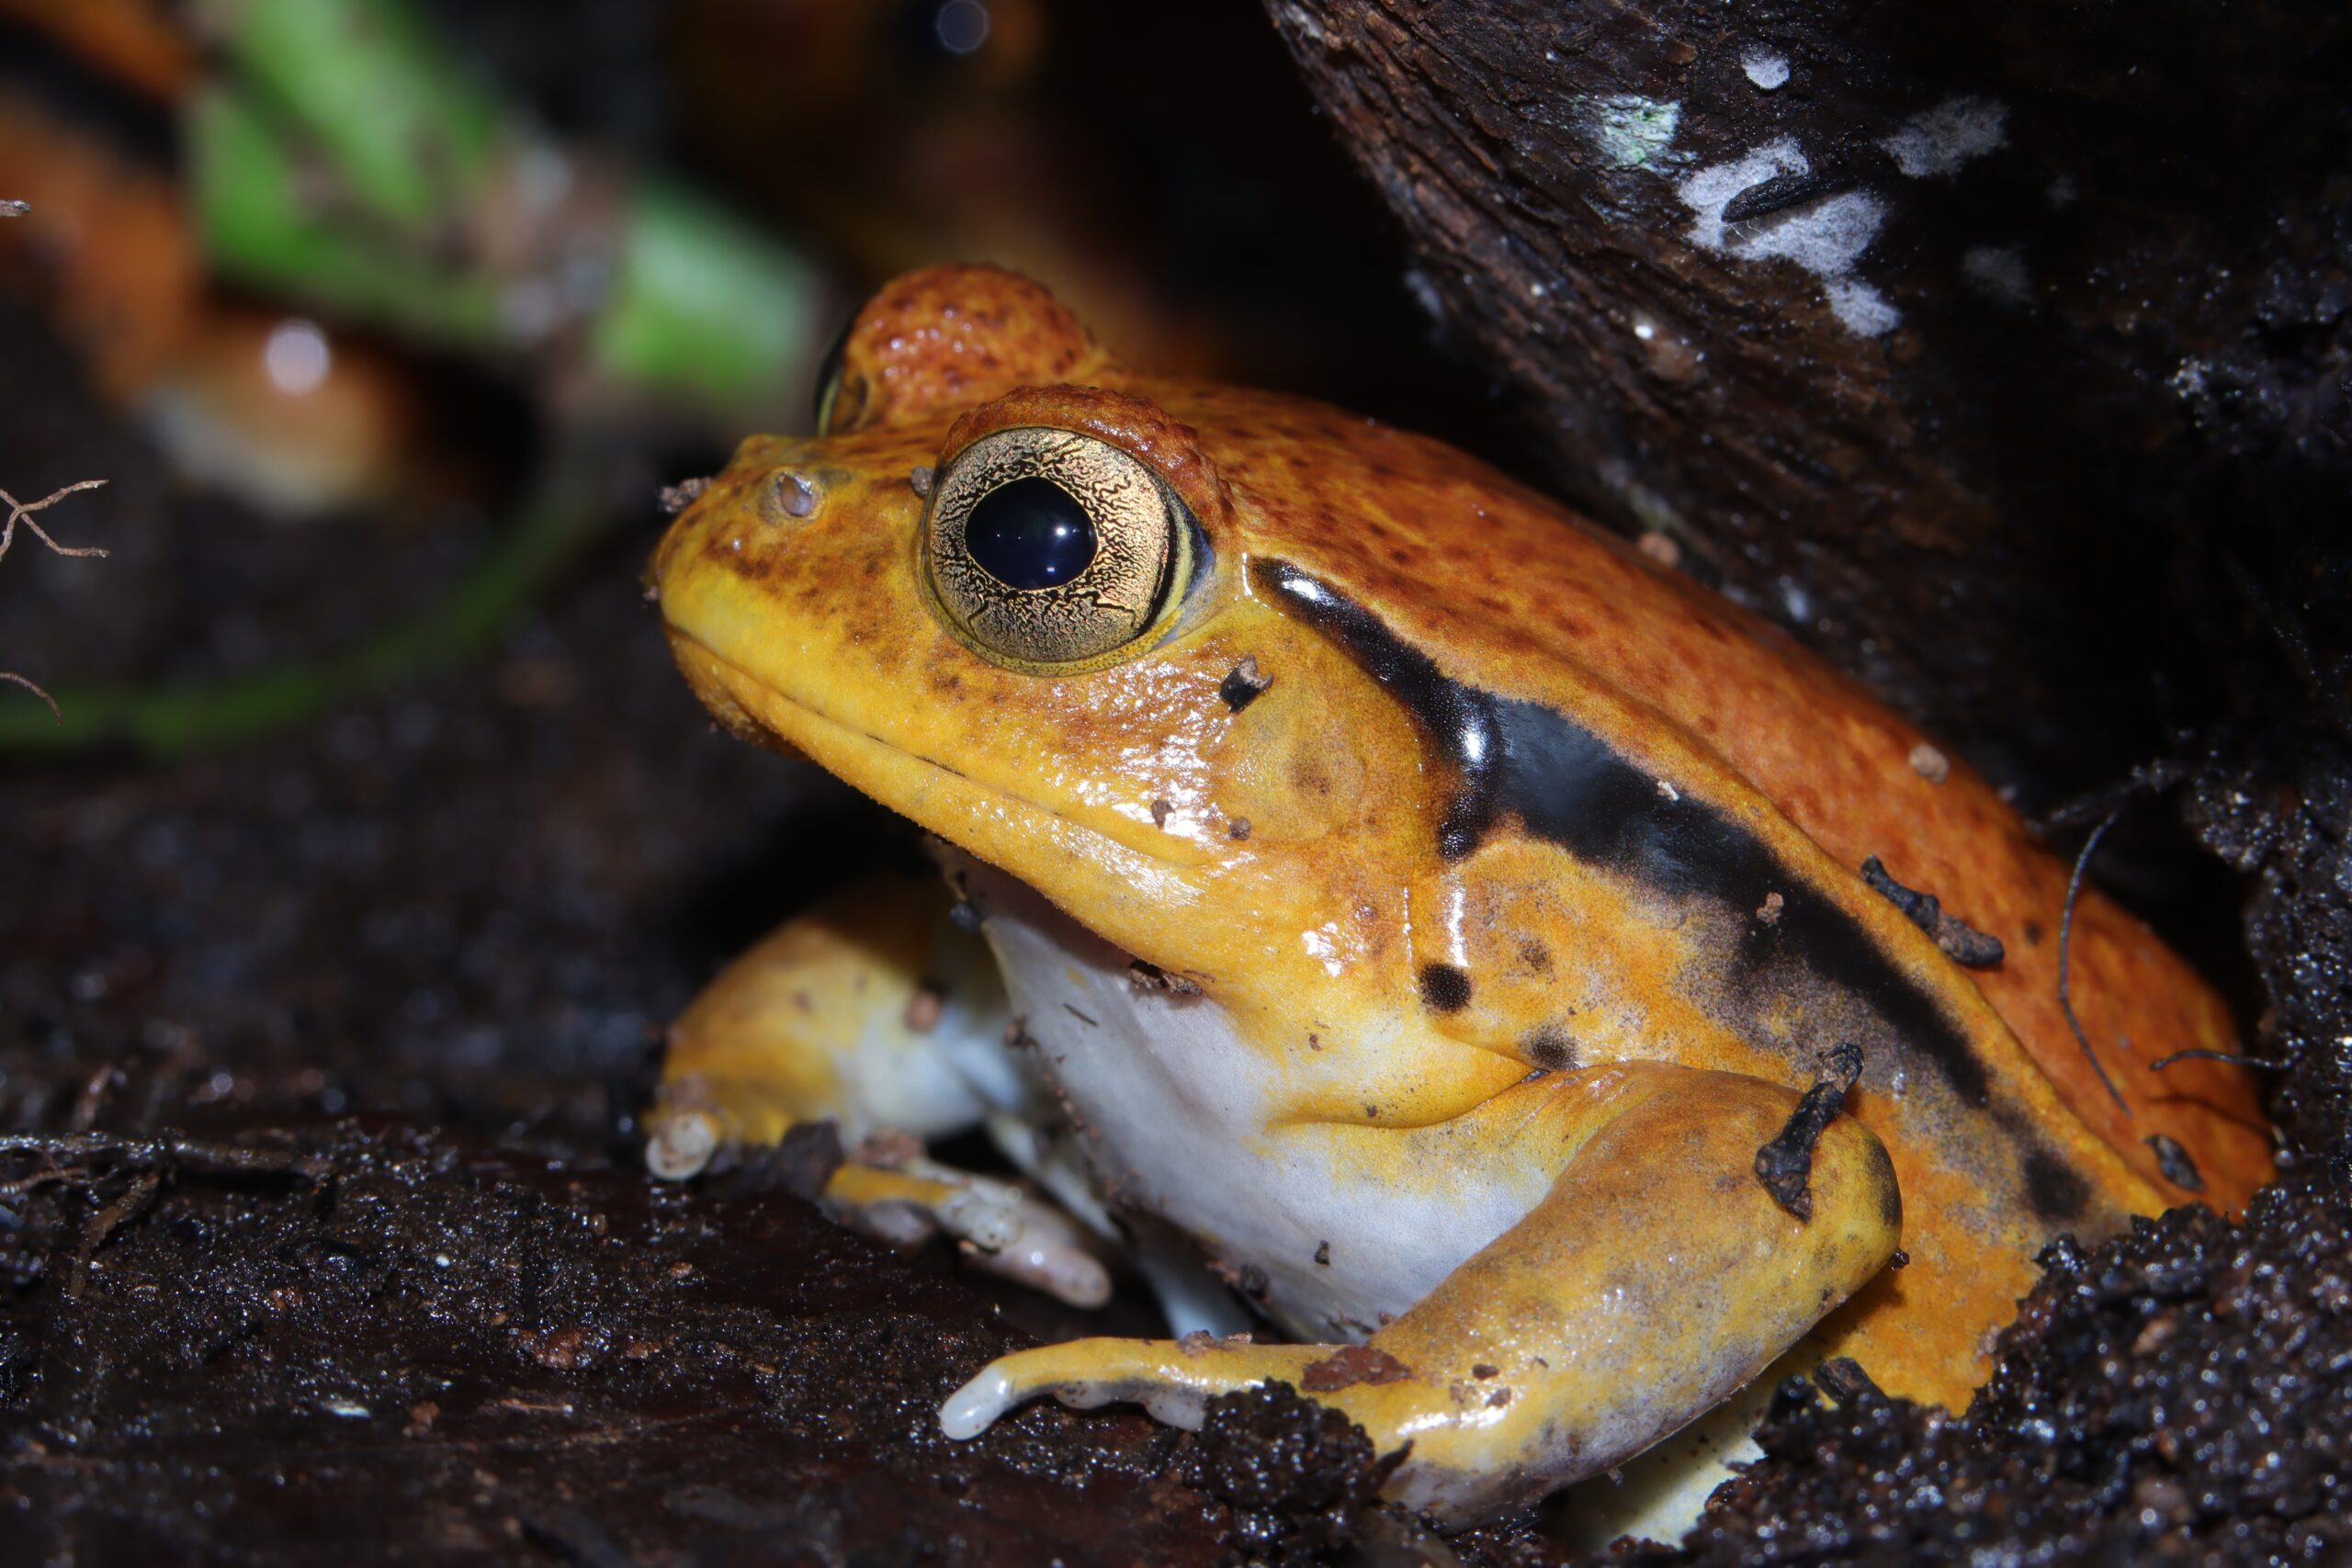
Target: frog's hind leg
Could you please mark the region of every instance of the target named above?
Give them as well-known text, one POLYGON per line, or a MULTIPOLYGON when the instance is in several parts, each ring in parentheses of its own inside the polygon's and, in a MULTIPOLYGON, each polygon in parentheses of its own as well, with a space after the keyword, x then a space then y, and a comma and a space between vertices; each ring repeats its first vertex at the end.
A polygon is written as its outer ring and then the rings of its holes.
POLYGON ((1539 1205, 1362 1347, 1088 1339, 1001 1357, 948 1400, 941 1418, 951 1436, 971 1436, 1021 1400, 1049 1393, 1073 1404, 1135 1399, 1168 1421, 1195 1426, 1209 1396, 1277 1378, 1360 1422, 1383 1454, 1411 1447, 1385 1487, 1391 1498, 1459 1520, 1485 1516, 1613 1466, 1676 1430, 1738 1390, 1889 1260, 1899 1240, 1900 1201, 1885 1151, 1859 1121, 1838 1115, 1814 1139, 1802 1219, 1769 1192, 1757 1173, 1758 1152, 1789 1128, 1799 1097, 1785 1088, 1738 1075, 1661 1067, 1642 1072, 1627 1093, 1589 1093, 1562 1074, 1560 1135, 1575 1150, 1539 1205))
POLYGON ((671 1027, 657 1100, 647 1113, 647 1166, 657 1177, 685 1180, 743 1148, 776 1144, 795 1125, 831 1120, 852 1157, 831 1176, 820 1201, 838 1219, 897 1245, 913 1245, 940 1229, 957 1236, 980 1265, 1081 1305, 1098 1305, 1109 1296, 1109 1275, 1069 1217, 1016 1186, 941 1166, 922 1155, 922 1141, 975 1127, 992 1112, 1015 1113, 1031 1093, 1004 1045, 1009 1009, 986 945, 954 924, 949 893, 936 882, 878 878, 853 885, 781 927, 729 965, 671 1027))

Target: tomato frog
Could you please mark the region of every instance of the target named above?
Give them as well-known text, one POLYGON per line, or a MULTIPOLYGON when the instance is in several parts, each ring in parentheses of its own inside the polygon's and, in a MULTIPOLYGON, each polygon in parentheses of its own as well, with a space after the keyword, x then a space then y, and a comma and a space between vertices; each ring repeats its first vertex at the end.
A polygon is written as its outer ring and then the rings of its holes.
POLYGON ((1765 1378, 1840 1359, 1890 1393, 1964 1404, 2044 1245, 2196 1199, 2233 1211, 2271 1174, 2270 1139, 2249 1080, 2227 1062, 2157 1058, 2233 1047, 2224 1006, 2150 931, 2094 891, 2075 902, 2059 984, 2069 876, 1984 780, 1781 632, 1455 449, 1300 398, 1154 377, 1117 362, 1045 290, 1010 273, 970 265, 916 272, 880 289, 848 329, 814 437, 752 437, 674 520, 649 575, 684 675, 723 726, 824 767, 931 835, 943 883, 859 883, 786 927, 723 975, 673 1028, 648 1157, 667 1177, 830 1118, 850 1152, 822 1190, 834 1214, 897 1240, 946 1231, 978 1262, 1086 1305, 1124 1258, 1161 1292, 1170 1339, 1086 1338, 1004 1355, 945 1400, 944 1429, 970 1438, 1027 1399, 1139 1403, 1164 1422, 1196 1426, 1210 1397, 1275 1379, 1354 1419, 1396 1465, 1387 1495, 1448 1521, 1486 1517, 1658 1450, 1651 1493, 1690 1511, 1711 1411, 1752 1414, 1765 1378), (984 1127, 1023 1179, 982 1177, 933 1162, 924 1141, 984 1127))

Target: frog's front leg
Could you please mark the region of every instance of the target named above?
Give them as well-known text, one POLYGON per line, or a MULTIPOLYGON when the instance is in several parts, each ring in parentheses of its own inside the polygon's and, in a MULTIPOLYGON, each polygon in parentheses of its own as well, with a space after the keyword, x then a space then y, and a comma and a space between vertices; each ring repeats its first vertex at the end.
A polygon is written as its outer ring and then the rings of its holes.
POLYGON ((1110 1277, 1069 1217, 1015 1185, 954 1169, 923 1156, 922 1140, 956 1133, 1018 1107, 1025 1092, 1001 1043, 1010 1010, 986 946, 953 923, 950 897, 940 884, 878 877, 846 888, 777 930, 726 968, 670 1029, 661 1087, 647 1117, 649 1169, 666 1179, 690 1179, 732 1149, 775 1144, 794 1126, 831 1119, 852 1156, 831 1175, 819 1201, 836 1219, 897 1245, 912 1245, 941 1229, 959 1238, 978 1265, 1086 1307, 1103 1303, 1110 1277))
POLYGON ((1135 1399, 1171 1424, 1197 1425, 1207 1397, 1278 1377, 1360 1422, 1384 1454, 1411 1445, 1385 1488, 1391 1498, 1459 1520, 1487 1515, 1615 1465, 1681 1427, 1746 1383, 1888 1261, 1899 1242, 1900 1203, 1892 1166, 1877 1139, 1852 1117, 1837 1116, 1815 1142, 1809 1181, 1812 1218, 1801 1221, 1766 1190, 1756 1171, 1758 1151, 1787 1127, 1799 1098, 1787 1089, 1739 1075, 1661 1067, 1647 1074, 1651 1092, 1608 1105, 1538 1206, 1363 1347, 1082 1340, 999 1359, 946 1402, 942 1422, 952 1436, 973 1436, 1015 1403, 1049 1393, 1077 1405, 1135 1399))

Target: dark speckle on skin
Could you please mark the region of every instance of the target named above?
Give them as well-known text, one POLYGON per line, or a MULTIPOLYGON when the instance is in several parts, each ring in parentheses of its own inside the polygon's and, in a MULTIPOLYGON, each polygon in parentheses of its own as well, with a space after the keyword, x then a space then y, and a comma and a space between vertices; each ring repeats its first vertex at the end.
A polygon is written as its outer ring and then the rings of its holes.
POLYGON ((1327 1239, 1319 1242, 1312 1260, 1317 1265, 1327 1267, 1330 1264, 1330 1244, 1327 1239))
POLYGON ((1532 1032, 1524 1040, 1523 1048, 1530 1062, 1546 1071, 1569 1070, 1577 1065, 1573 1043, 1565 1031, 1555 1025, 1544 1025, 1532 1032))
POLYGON ((2076 1221, 2083 1214, 2090 1194, 2085 1179, 2045 1148, 2033 1148, 2025 1156, 2022 1170, 2028 1199, 2036 1215, 2046 1222, 2056 1224, 2076 1221))
POLYGON ((1418 976, 1423 1004, 1432 1011, 1449 1013, 1460 1010, 1468 1005, 1472 995, 1470 976, 1457 966, 1440 962, 1423 965, 1418 976))

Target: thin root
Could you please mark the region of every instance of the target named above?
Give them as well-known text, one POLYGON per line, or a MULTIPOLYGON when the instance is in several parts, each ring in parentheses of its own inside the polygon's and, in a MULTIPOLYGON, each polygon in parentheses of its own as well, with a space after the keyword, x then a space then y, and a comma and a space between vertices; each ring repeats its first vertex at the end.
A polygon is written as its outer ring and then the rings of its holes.
POLYGON ((2064 1016, 2086 1061, 2115 1104, 2130 1117, 2131 1108, 2108 1074, 2078 1019, 2071 1001, 2068 962, 2072 930, 2076 905, 2088 863, 2101 840, 2119 818, 2122 807, 2120 802, 2090 832, 2073 867, 2063 910, 2059 944, 2059 998, 2064 1016))
POLYGON ((45 510, 70 494, 102 487, 107 481, 102 479, 87 479, 69 484, 33 502, 20 502, 6 491, 0 491, 0 503, 9 508, 7 518, 0 524, 0 557, 5 557, 19 524, 57 555, 73 558, 105 557, 108 552, 100 547, 64 547, 54 540, 33 518, 33 514, 45 510))
POLYGON ((0 680, 21 686, 41 699, 51 709, 53 718, 62 723, 62 711, 53 697, 42 687, 28 678, 13 671, 0 671, 0 680))
POLYGON ((2151 1063, 2149 1070, 2159 1071, 2185 1060, 2210 1060, 2250 1067, 2273 1070, 2286 1070, 2294 1065, 2290 1062, 2284 1062, 2203 1048, 2191 1048, 2174 1053, 2151 1063))

